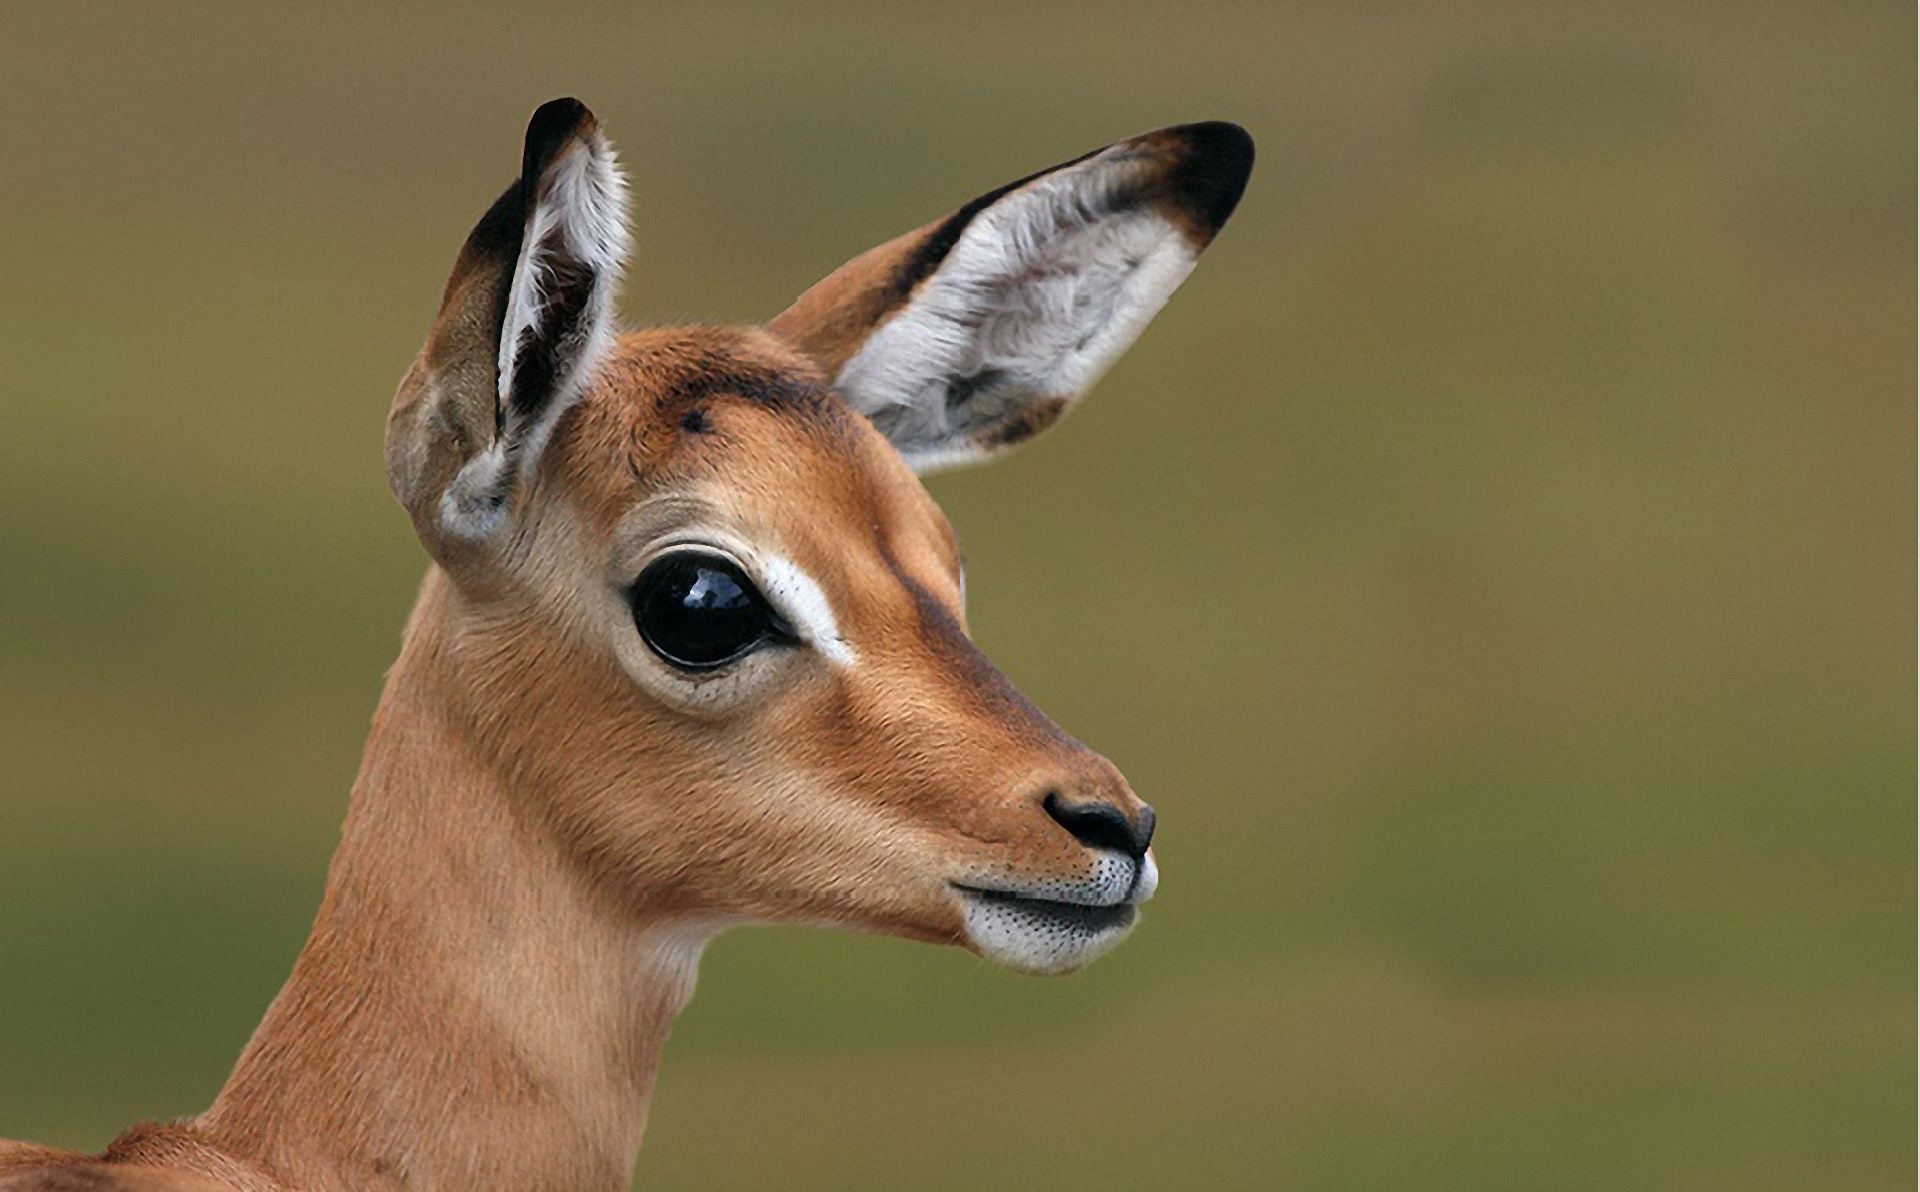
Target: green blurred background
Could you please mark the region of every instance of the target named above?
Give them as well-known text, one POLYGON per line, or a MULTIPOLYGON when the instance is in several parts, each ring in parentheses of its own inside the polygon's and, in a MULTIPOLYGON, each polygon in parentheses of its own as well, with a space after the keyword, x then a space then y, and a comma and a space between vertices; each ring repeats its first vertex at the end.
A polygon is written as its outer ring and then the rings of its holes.
POLYGON ((668 1054, 638 1184, 659 1189, 1039 1188, 1894 1189, 1915 1183, 1914 12, 1910 3, 1667 3, 766 5, 172 6, 12 3, 0 15, 0 954, 0 1135, 97 1148, 128 1121, 204 1107, 288 968, 316 905, 364 731, 424 559, 381 481, 382 416, 466 230, 515 171, 523 120, 540 100, 575 93, 599 110, 630 163, 640 252, 624 304, 634 320, 765 318, 843 259, 1006 180, 1141 129, 1216 116, 1248 125, 1262 156, 1241 212, 1155 326, 1064 429, 998 466, 932 481, 969 548, 975 629, 990 654, 1066 727, 1114 758, 1162 813, 1163 891, 1133 943, 1085 974, 1049 983, 900 941, 753 929, 720 940, 668 1054))

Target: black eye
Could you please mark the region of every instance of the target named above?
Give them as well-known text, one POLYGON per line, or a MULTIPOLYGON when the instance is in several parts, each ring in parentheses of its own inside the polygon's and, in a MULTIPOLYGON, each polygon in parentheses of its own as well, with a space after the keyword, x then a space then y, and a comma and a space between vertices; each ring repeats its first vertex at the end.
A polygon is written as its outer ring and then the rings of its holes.
POLYGON ((763 596, 734 563, 720 556, 700 551, 678 551, 650 563, 633 586, 629 596, 637 629, 651 649, 670 664, 688 671, 712 671, 747 654, 766 642, 791 638, 791 633, 772 611, 763 596))

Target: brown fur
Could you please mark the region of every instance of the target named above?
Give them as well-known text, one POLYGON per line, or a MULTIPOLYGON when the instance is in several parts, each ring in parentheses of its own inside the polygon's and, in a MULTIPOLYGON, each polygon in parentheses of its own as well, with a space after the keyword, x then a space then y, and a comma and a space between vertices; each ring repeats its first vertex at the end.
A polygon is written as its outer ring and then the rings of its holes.
POLYGON ((962 942, 953 902, 938 880, 943 853, 1014 861, 1032 873, 1077 870, 1080 850, 1033 805, 1042 787, 1131 801, 1118 775, 1022 700, 963 636, 954 536, 921 487, 868 424, 828 399, 816 368, 765 331, 698 327, 624 338, 594 391, 569 417, 533 500, 566 507, 576 532, 602 547, 637 501, 666 492, 702 491, 737 524, 779 542, 830 590, 863 655, 849 676, 802 660, 782 694, 725 723, 696 721, 649 702, 593 643, 549 613, 568 598, 534 559, 469 591, 438 567, 429 575, 377 717, 324 904, 307 948, 213 1108, 192 1122, 128 1134, 99 1161, 39 1150, 8 1154, 8 1188, 395 1188, 415 1185, 570 1189, 625 1186, 666 1028, 690 991, 691 961, 675 934, 724 918, 830 923, 944 943, 962 942), (694 386, 710 429, 696 435, 679 424, 694 386), (756 791, 787 789, 794 802, 775 813, 756 791), (715 374, 759 383, 704 385, 715 374))
MULTIPOLYGON (((389 421, 389 477, 433 559, 376 716, 323 903, 307 945, 214 1105, 195 1119, 127 1131, 98 1158, 0 1142, 0 1190, 368 1190, 410 1188, 623 1189, 640 1143, 660 1050, 691 989, 700 946, 720 926, 746 920, 823 924, 947 944, 966 944, 953 875, 986 872, 1032 881, 1083 877, 1090 854, 1042 810, 1043 795, 1145 811, 1114 767, 1051 724, 979 652, 967 638, 954 533, 892 445, 832 393, 828 378, 902 301, 901 272, 942 225, 934 224, 866 253, 812 289, 768 327, 697 327, 635 332, 618 338, 512 498, 510 532, 495 540, 463 539, 442 526, 438 499, 456 472, 501 433, 493 393, 501 289, 511 271, 511 245, 476 234, 458 263, 428 342, 401 385, 389 421), (705 703, 693 702, 639 648, 621 595, 646 536, 677 525, 721 528, 788 558, 823 588, 856 661, 839 667, 811 649, 769 650, 705 703)), ((1163 195, 1196 240, 1212 233, 1171 182, 1163 195)), ((1011 432, 1024 438, 1058 417, 1063 404, 1035 406, 1011 432)), ((1139 143, 1178 167, 1185 132, 1139 143)))

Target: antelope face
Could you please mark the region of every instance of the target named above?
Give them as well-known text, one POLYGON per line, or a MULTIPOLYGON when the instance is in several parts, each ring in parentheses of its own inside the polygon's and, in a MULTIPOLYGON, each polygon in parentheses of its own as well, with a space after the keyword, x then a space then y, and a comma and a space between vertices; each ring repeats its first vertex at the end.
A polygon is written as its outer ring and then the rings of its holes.
POLYGON ((388 441, 389 478, 454 590, 460 629, 446 653, 454 700, 549 837, 620 903, 695 922, 806 921, 962 945, 1021 970, 1059 973, 1082 965, 1122 940, 1154 889, 1153 814, 1110 763, 1059 729, 1012 687, 967 638, 962 567, 953 532, 915 473, 989 457, 1050 426, 1141 331, 1231 212, 1251 166, 1251 142, 1233 125, 1192 125, 1135 138, 1003 189, 849 262, 763 328, 692 327, 615 334, 609 312, 625 242, 622 183, 590 113, 559 100, 534 115, 521 176, 476 228, 455 268, 436 327, 397 396, 388 441))

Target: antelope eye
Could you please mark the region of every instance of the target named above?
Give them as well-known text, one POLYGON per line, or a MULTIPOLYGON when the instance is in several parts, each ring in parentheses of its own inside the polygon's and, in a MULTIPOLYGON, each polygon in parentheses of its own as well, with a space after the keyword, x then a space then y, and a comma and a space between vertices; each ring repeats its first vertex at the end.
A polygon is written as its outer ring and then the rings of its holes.
POLYGON ((770 641, 790 640, 793 635, 749 578, 732 561, 705 551, 677 551, 655 561, 644 570, 628 594, 635 622, 644 641, 661 659, 682 670, 699 672, 715 670, 742 657, 770 641))

